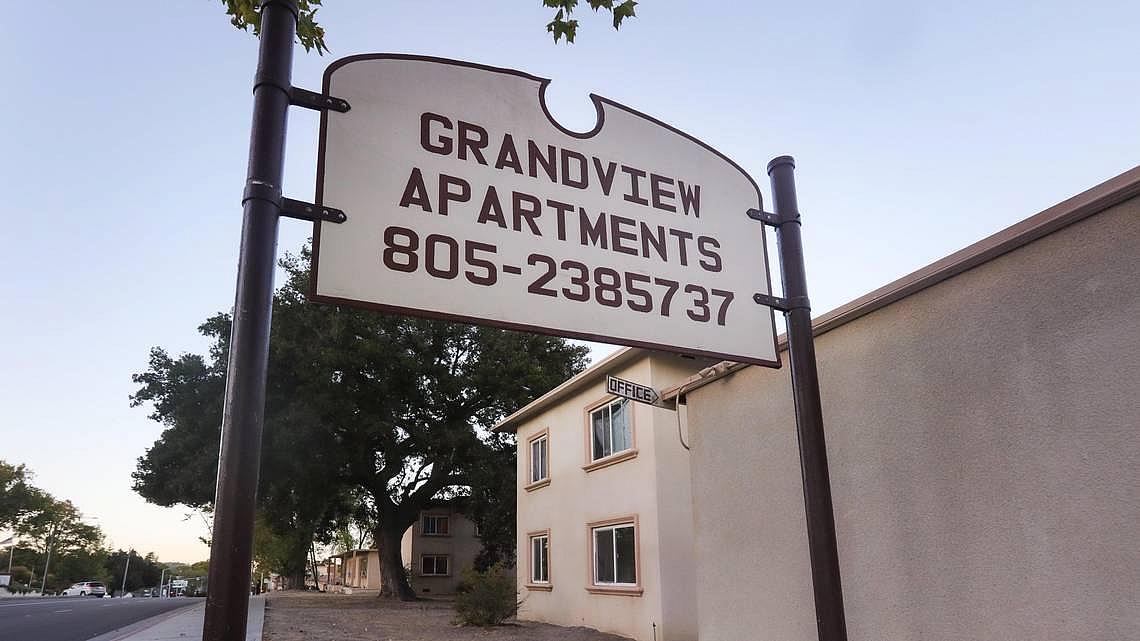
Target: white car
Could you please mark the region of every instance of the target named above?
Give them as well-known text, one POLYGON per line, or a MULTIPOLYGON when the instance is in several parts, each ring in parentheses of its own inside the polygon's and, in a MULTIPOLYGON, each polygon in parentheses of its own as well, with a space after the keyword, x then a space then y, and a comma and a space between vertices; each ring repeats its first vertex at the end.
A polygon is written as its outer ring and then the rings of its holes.
POLYGON ((91 596, 104 597, 106 594, 106 589, 103 583, 90 581, 88 582, 81 582, 72 585, 62 592, 63 596, 91 596))

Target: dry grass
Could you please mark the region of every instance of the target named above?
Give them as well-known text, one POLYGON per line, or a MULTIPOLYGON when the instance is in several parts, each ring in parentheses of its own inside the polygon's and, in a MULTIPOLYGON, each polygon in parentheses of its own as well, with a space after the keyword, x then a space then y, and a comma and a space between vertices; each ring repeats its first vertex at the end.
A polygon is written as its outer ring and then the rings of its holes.
POLYGON ((379 600, 373 595, 341 595, 306 592, 276 592, 267 599, 264 641, 319 641, 325 639, 332 641, 627 641, 620 637, 585 628, 570 628, 531 622, 516 622, 492 628, 463 627, 456 624, 456 617, 451 601, 442 599, 428 599, 408 603, 379 600))

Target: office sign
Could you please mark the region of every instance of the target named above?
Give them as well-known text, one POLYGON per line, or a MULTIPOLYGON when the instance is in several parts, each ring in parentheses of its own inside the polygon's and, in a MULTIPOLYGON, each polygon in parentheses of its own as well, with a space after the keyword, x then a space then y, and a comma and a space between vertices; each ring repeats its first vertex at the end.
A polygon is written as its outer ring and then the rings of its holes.
POLYGON ((730 159, 685 133, 611 100, 591 95, 598 116, 594 129, 578 133, 561 127, 547 111, 544 96, 548 81, 525 73, 442 59, 376 54, 336 60, 325 72, 324 93, 349 102, 348 113, 322 112, 316 202, 347 212, 344 224, 315 224, 312 300, 777 366, 773 311, 752 301, 754 293, 770 294, 763 225, 745 215, 750 208, 762 209, 762 197, 753 179, 730 159))
POLYGON ((660 395, 654 388, 623 379, 611 376, 607 376, 607 389, 608 393, 635 401, 651 405, 661 405, 660 400, 660 395))

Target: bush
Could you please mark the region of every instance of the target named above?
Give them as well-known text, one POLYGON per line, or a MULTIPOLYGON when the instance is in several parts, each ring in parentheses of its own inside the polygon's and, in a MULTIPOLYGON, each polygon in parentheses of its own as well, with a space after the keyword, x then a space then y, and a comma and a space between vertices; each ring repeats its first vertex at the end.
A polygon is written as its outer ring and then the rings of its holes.
POLYGON ((520 603, 517 599, 514 574, 498 563, 481 573, 470 569, 463 570, 461 582, 458 587, 455 607, 460 620, 464 625, 489 626, 498 625, 515 614, 518 610, 520 603))

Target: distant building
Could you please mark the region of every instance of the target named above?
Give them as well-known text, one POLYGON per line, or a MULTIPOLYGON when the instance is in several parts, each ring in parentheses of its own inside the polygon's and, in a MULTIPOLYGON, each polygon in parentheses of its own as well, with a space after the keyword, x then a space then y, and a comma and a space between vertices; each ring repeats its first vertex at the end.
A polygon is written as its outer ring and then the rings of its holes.
POLYGON ((590 627, 644 641, 695 641, 697 623, 689 460, 676 412, 618 398, 606 392, 606 374, 658 388, 668 387, 708 366, 712 362, 637 349, 622 349, 503 420, 495 429, 517 433, 517 489, 518 583, 525 599, 518 617, 562 625, 590 627))
MULTIPOLYGON (((401 541, 401 559, 404 566, 410 569, 409 579, 414 590, 421 594, 449 594, 454 592, 463 569, 472 567, 476 556, 482 547, 475 524, 463 515, 454 501, 436 501, 433 506, 422 511, 416 523, 406 530, 401 541)), ((380 589, 382 584, 378 549, 348 551, 331 557, 329 565, 332 571, 333 585, 361 589, 380 589)))

